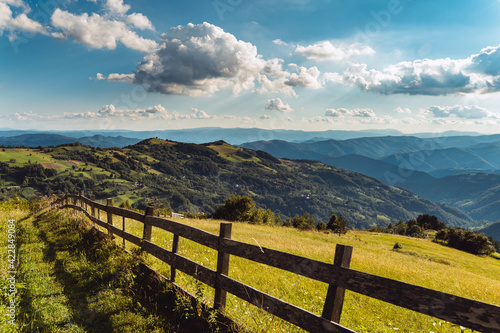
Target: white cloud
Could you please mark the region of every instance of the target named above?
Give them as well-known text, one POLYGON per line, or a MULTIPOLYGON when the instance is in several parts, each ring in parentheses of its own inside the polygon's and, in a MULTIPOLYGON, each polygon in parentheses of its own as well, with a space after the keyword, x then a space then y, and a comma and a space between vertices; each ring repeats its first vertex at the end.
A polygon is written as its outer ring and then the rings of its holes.
POLYGON ((369 91, 386 94, 435 95, 446 95, 456 93, 466 94, 471 93, 488 93, 500 91, 500 46, 485 48, 478 53, 464 59, 452 59, 448 58, 431 60, 425 59, 401 62, 387 67, 381 70, 367 69, 367 64, 350 64, 349 68, 342 74, 334 73, 327 73, 323 75, 325 81, 338 82, 358 87, 365 91, 369 91))
POLYGON ((468 106, 456 105, 454 106, 432 106, 424 110, 423 109, 424 113, 433 115, 434 117, 441 118, 455 117, 459 118, 470 119, 474 119, 491 118, 500 119, 500 114, 492 112, 485 108, 477 106, 468 106))
POLYGON ((326 110, 325 115, 326 117, 330 117, 334 118, 347 116, 351 117, 370 118, 375 118, 376 116, 375 112, 371 109, 367 108, 356 108, 351 110, 343 108, 341 108, 335 109, 331 108, 326 110))
POLYGON ((276 39, 271 42, 275 43, 273 44, 286 46, 289 44, 285 42, 280 39, 276 39))
POLYGON ((132 13, 126 17, 125 22, 139 29, 144 30, 154 30, 153 24, 150 21, 145 15, 138 13, 132 13))
POLYGON ((262 73, 258 75, 257 79, 261 87, 256 91, 261 94, 268 93, 282 93, 291 96, 296 96, 295 92, 292 86, 287 84, 288 79, 290 76, 290 72, 283 70, 283 64, 284 60, 275 58, 267 61, 262 73))
POLYGON ((398 107, 394 110, 396 113, 403 114, 412 114, 411 109, 407 108, 398 107))
POLYGON ((130 83, 134 81, 135 75, 133 74, 124 74, 112 73, 107 76, 105 76, 101 73, 97 73, 96 78, 98 80, 105 80, 119 82, 130 82, 130 83))
POLYGON ((22 1, 18 0, 10 1, 4 0, 0 2, 0 36, 6 30, 10 31, 9 39, 14 41, 17 37, 17 32, 22 31, 30 33, 38 33, 46 35, 48 34, 47 28, 41 25, 40 23, 28 18, 27 14, 30 10, 29 6, 22 1), (15 17, 11 7, 17 8, 21 8, 24 12, 19 14, 15 17))
POLYGON ((296 53, 309 59, 323 61, 334 61, 338 62, 343 61, 347 61, 356 56, 371 55, 375 54, 375 52, 371 47, 362 45, 358 43, 348 45, 344 43, 338 43, 334 45, 331 41, 323 41, 312 45, 306 46, 297 46, 296 53))
POLYGON ((260 118, 260 119, 264 120, 268 120, 273 118, 272 117, 268 115, 262 115, 260 118))
POLYGON ((12 12, 10 8, 6 3, 0 2, 0 34, 3 30, 3 29, 7 28, 9 24, 12 19, 12 12))
POLYGON ((108 9, 111 14, 123 15, 132 7, 129 5, 125 5, 122 0, 107 0, 105 6, 108 9))
POLYGON ((191 23, 185 26, 179 26, 170 29, 160 37, 160 44, 157 50, 146 55, 139 65, 135 75, 135 83, 149 85, 149 90, 166 94, 173 94, 198 96, 213 93, 221 89, 230 88, 234 94, 253 89, 256 82, 261 83, 261 92, 266 92, 276 89, 290 94, 290 88, 284 87, 286 79, 290 74, 282 70, 280 60, 276 59, 265 60, 257 53, 257 49, 254 45, 237 39, 234 35, 225 32, 220 28, 208 23, 195 25, 191 23))
POLYGON ((320 72, 317 67, 305 68, 307 67, 300 67, 294 64, 290 64, 289 66, 296 69, 297 73, 292 73, 288 79, 284 84, 294 87, 298 86, 311 88, 312 89, 320 89, 322 86, 319 80, 320 72))
POLYGON ((57 38, 73 38, 77 41, 89 47, 101 49, 101 48, 114 49, 117 47, 117 43, 120 42, 130 49, 138 50, 144 52, 148 52, 157 47, 156 42, 139 36, 131 30, 131 26, 121 20, 109 19, 98 14, 94 13, 90 16, 86 13, 76 15, 62 10, 58 8, 53 13, 51 19, 52 26, 60 31, 52 35, 57 38))
POLYGON ((206 113, 205 111, 197 109, 198 108, 191 108, 191 112, 192 112, 191 118, 196 119, 210 119, 215 117, 206 113))
POLYGON ((288 113, 293 111, 293 109, 290 105, 285 103, 279 98, 274 98, 276 99, 271 99, 267 101, 265 108, 267 110, 272 110, 279 111, 284 113, 288 113))

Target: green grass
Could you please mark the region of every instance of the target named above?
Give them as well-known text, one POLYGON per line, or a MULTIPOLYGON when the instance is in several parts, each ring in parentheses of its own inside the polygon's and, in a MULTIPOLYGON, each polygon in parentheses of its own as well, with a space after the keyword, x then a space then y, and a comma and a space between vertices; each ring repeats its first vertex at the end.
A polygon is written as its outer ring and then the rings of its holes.
MULTIPOLYGON (((162 332, 171 331, 170 324, 142 306, 128 287, 133 279, 131 268, 137 263, 136 257, 126 254, 109 241, 103 242, 89 231, 88 223, 72 217, 66 213, 56 213, 46 212, 34 218, 27 216, 25 211, 4 207, 0 202, 1 222, 1 229, 6 225, 3 217, 15 218, 18 223, 18 251, 19 259, 18 280, 20 284, 20 295, 15 298, 19 301, 17 312, 16 327, 11 329, 2 321, 2 332, 162 332)), ((5 301, 0 304, 1 311, 5 311, 5 301)), ((4 244, 0 242, 0 248, 4 251, 4 244)))
POLYGON ((0 162, 8 163, 14 166, 21 166, 31 161, 31 163, 35 163, 48 162, 56 163, 56 161, 49 155, 43 153, 36 149, 25 149, 9 148, 4 151, 0 149, 0 162), (11 158, 17 161, 14 163, 10 163, 11 158))
MULTIPOLYGON (((232 235, 233 239, 326 262, 333 262, 335 244, 339 243, 353 246, 354 250, 351 267, 357 270, 441 291, 492 304, 500 305, 500 261, 490 257, 479 257, 434 243, 429 240, 417 239, 402 236, 355 231, 341 237, 335 235, 316 232, 305 232, 294 229, 274 226, 258 226, 234 222, 232 235), (403 251, 392 251, 395 242, 403 244, 403 251)), ((348 291, 346 295, 341 324, 359 332, 394 332, 396 328, 401 332, 461 332, 460 328, 445 322, 348 291)), ((229 276, 258 289, 320 315, 326 294, 327 285, 309 279, 232 256, 229 276)), ((231 295, 228 298, 227 314, 249 329, 255 332, 302 332, 298 328, 263 312, 231 295)), ((216 252, 188 240, 180 239, 179 253, 210 268, 215 270, 216 252)), ((182 219, 178 220, 218 235, 219 221, 182 219)), ((168 233, 153 227, 153 242, 167 249, 172 249, 172 236, 168 233)), ((178 283, 194 293, 194 279, 178 272, 178 283)), ((151 265, 168 277, 170 270, 169 266, 150 256, 151 265)), ((127 230, 138 237, 142 236, 142 223, 127 221, 127 230)), ((213 289, 206 287, 204 292, 209 302, 213 296, 213 289)), ((115 218, 114 225, 122 225, 121 219, 115 218)), ((128 245, 130 249, 136 246, 128 245)))

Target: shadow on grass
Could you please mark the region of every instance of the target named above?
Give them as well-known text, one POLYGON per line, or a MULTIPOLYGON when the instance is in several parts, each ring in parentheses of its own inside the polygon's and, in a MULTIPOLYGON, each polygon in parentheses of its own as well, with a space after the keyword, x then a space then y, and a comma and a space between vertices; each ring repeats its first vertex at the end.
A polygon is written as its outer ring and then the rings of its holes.
MULTIPOLYGON (((44 242, 45 246, 43 250, 43 261, 53 265, 53 275, 58 283, 63 287, 63 292, 68 301, 65 305, 69 308, 74 323, 82 328, 87 332, 112 332, 113 328, 110 317, 121 310, 98 313, 90 307, 89 299, 95 299, 100 291, 107 287, 102 279, 96 279, 99 275, 92 276, 92 268, 98 266, 83 259, 78 268, 84 268, 84 271, 76 269, 68 269, 68 263, 82 260, 85 256, 86 252, 96 250, 91 247, 85 248, 89 245, 97 245, 103 240, 95 237, 79 223, 66 223, 56 214, 47 211, 36 217, 33 224, 39 231, 38 237, 44 242), (82 279, 82 274, 89 273, 82 279)), ((24 299, 27 311, 35 311, 31 296, 24 299)))

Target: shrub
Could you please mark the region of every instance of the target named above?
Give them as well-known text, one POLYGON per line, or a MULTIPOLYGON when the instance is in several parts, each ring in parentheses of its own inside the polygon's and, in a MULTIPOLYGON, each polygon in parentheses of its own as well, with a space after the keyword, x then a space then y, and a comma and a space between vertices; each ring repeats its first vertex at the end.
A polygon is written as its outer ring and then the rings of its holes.
POLYGON ((260 208, 258 209, 254 209, 251 214, 249 220, 251 223, 258 224, 273 224, 275 220, 274 215, 274 213, 269 209, 265 210, 265 209, 260 208))
POLYGON ((345 220, 342 216, 342 215, 337 216, 336 214, 332 214, 329 221, 327 225, 327 229, 331 230, 335 233, 338 233, 339 235, 347 233, 348 229, 347 227, 349 223, 349 222, 345 220))
POLYGON ((320 222, 316 225, 316 229, 319 231, 323 231, 327 230, 326 224, 324 222, 320 222))
POLYGON ((315 221, 312 215, 309 214, 304 212, 301 216, 297 215, 290 219, 290 217, 284 224, 284 226, 290 226, 303 230, 311 230, 315 228, 315 221))
POLYGON ((444 243, 451 247, 474 254, 483 254, 488 255, 494 252, 495 250, 492 244, 488 238, 483 234, 477 233, 472 231, 459 228, 451 228, 447 229, 443 229, 438 232, 435 237, 435 241, 444 243))
POLYGON ((393 250, 398 250, 403 248, 402 244, 401 244, 398 242, 396 242, 393 247, 393 250))

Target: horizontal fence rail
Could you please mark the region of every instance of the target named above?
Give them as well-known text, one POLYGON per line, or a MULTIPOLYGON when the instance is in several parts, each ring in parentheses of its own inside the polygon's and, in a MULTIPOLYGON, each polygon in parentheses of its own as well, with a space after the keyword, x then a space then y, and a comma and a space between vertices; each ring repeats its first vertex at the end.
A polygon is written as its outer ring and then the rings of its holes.
POLYGON ((106 205, 96 202, 94 197, 88 199, 81 194, 73 195, 66 194, 54 203, 60 208, 71 208, 81 212, 94 223, 106 229, 109 234, 120 237, 134 244, 155 257, 171 266, 171 281, 175 282, 176 269, 189 275, 215 289, 214 308, 223 311, 226 305, 226 293, 228 292, 270 313, 310 332, 355 332, 339 324, 343 306, 345 289, 351 291, 481 332, 500 332, 500 307, 493 305, 390 279, 354 270, 349 268, 353 247, 337 244, 334 265, 279 251, 237 241, 231 239, 231 223, 221 223, 221 231, 219 236, 207 232, 178 222, 153 216, 152 209, 147 209, 144 214, 113 206, 109 198, 106 205), (230 260, 230 256, 236 256, 283 270, 325 283, 329 285, 322 316, 309 312, 233 279, 228 276, 230 260), (182 256, 177 253, 179 237, 185 238, 218 251, 217 270, 215 271, 182 256), (174 237, 172 251, 165 249, 151 242, 152 226, 173 233, 174 237), (125 231, 125 217, 144 224, 143 238, 140 238, 125 231), (112 215, 123 217, 123 225, 121 229, 113 225, 112 215), (100 219, 100 211, 107 213, 107 223, 100 219))

